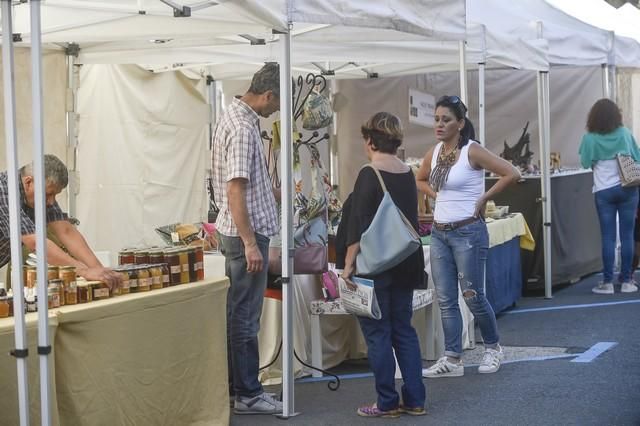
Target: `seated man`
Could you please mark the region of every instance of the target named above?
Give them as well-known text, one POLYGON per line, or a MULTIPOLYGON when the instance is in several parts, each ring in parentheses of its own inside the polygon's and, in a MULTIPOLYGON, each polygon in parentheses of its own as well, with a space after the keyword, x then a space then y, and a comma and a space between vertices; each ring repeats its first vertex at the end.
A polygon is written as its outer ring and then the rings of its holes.
MULTIPOLYGON (((68 172, 66 166, 54 155, 45 155, 44 162, 46 209, 47 228, 66 249, 67 253, 48 238, 46 242, 47 248, 47 262, 52 265, 70 265, 75 267, 77 274, 89 280, 103 281, 113 288, 121 283, 120 274, 104 267, 90 248, 84 238, 69 220, 67 214, 62 211, 54 198, 68 185, 68 172)), ((34 209, 35 188, 33 174, 33 165, 29 164, 22 167, 19 174, 20 200, 19 199, 22 242, 27 250, 34 252, 36 248, 34 209)), ((7 171, 0 173, 0 268, 11 261, 8 183, 7 171)))

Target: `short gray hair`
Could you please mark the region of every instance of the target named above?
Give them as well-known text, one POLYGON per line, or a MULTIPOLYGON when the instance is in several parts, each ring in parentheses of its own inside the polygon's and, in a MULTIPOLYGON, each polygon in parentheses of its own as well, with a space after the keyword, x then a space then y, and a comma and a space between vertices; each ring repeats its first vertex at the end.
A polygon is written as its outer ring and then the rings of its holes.
MULTIPOLYGON (((66 165, 57 157, 48 153, 44 157, 45 182, 50 182, 62 189, 68 185, 68 171, 66 165)), ((20 168, 20 176, 33 176, 33 162, 32 162, 20 168)))
POLYGON ((248 91, 254 94, 262 94, 270 90, 277 96, 279 97, 280 92, 279 71, 279 64, 274 62, 268 62, 259 70, 253 76, 250 87, 248 91))

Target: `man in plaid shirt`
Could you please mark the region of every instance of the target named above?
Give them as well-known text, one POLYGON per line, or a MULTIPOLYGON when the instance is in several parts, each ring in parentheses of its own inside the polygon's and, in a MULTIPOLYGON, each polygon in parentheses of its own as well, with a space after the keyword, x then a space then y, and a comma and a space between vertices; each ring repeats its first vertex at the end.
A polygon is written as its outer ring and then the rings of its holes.
MULTIPOLYGON (((52 155, 44 155, 45 181, 46 217, 48 231, 52 233, 65 247, 68 253, 47 238, 47 262, 52 265, 68 265, 75 266, 77 274, 89 280, 104 281, 113 288, 121 282, 120 274, 103 267, 75 226, 71 224, 66 213, 61 210, 55 198, 68 184, 68 173, 66 167, 61 160, 52 155)), ((20 227, 22 238, 22 244, 30 251, 35 252, 36 240, 35 231, 34 208, 35 189, 32 163, 21 167, 19 175, 20 203, 20 227)), ((0 267, 4 266, 11 260, 9 210, 8 179, 7 172, 0 172, 0 267)))
POLYGON ((279 64, 268 63, 254 75, 249 90, 242 96, 233 100, 219 121, 213 135, 212 169, 214 196, 220 203, 216 224, 220 248, 226 259, 226 274, 231 282, 227 302, 228 351, 230 388, 235 395, 234 412, 238 414, 270 414, 282 412, 282 403, 264 391, 258 379, 259 362, 258 341, 257 337, 267 276, 269 238, 279 232, 279 223, 275 198, 268 172, 260 134, 259 117, 267 117, 279 109, 279 64))

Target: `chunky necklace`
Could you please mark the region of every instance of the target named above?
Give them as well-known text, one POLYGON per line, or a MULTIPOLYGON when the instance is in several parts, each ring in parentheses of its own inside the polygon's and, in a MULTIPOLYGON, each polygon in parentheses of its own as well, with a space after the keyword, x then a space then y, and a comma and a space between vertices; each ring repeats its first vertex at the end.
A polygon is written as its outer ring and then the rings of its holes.
POLYGON ((439 191, 447 180, 451 167, 455 164, 458 147, 456 146, 453 150, 448 153, 445 152, 445 145, 443 143, 439 151, 436 166, 432 171, 430 178, 430 183, 435 192, 439 191))

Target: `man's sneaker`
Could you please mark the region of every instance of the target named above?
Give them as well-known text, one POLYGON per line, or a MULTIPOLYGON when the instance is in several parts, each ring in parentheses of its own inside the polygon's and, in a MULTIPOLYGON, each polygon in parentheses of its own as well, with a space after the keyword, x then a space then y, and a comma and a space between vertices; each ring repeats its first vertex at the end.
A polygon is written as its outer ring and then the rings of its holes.
POLYGON ((599 283, 598 285, 592 288, 592 292, 598 294, 614 294, 614 288, 612 283, 599 283))
POLYGON ((621 292, 624 293, 630 293, 637 292, 638 290, 638 286, 633 282, 626 282, 621 284, 621 292))
POLYGON ((282 402, 275 399, 272 395, 273 394, 263 393, 254 397, 246 397, 240 396, 236 397, 234 408, 234 414, 277 414, 282 413, 282 402))
POLYGON ((478 369, 478 373, 494 373, 498 371, 500 367, 502 359, 504 355, 501 347, 499 345, 497 349, 487 348, 484 353, 483 359, 478 369))
POLYGON ((446 355, 437 361, 434 365, 428 368, 423 370, 423 377, 429 378, 446 377, 458 377, 463 376, 464 372, 464 367, 462 362, 455 363, 449 362, 446 355))

